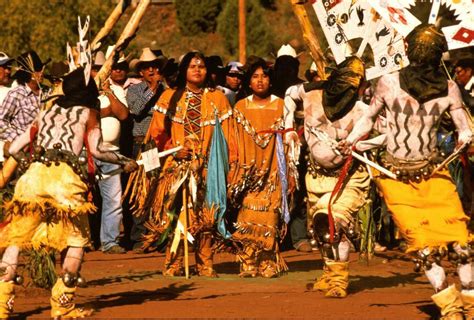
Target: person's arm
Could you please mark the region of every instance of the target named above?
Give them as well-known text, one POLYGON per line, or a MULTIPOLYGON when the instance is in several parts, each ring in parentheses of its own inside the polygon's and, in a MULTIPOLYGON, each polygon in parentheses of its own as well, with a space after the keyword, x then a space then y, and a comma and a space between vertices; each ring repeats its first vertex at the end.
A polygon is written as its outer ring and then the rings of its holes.
POLYGON ((12 127, 11 121, 14 115, 15 110, 19 110, 20 106, 19 105, 19 101, 17 97, 17 93, 10 91, 5 98, 2 105, 0 109, 0 139, 11 142, 18 134, 16 128, 12 127))
POLYGON ((17 160, 17 156, 22 149, 29 144, 31 139, 30 134, 31 129, 32 131, 32 127, 37 127, 38 125, 37 119, 29 125, 25 131, 16 138, 10 143, 5 143, 5 147, 4 153, 5 157, 9 156, 10 155, 16 159, 17 160))
POLYGON ((384 106, 384 101, 383 96, 391 90, 386 80, 382 77, 379 81, 369 107, 365 110, 363 115, 357 122, 349 135, 345 140, 349 145, 353 145, 355 143, 370 132, 374 126, 375 120, 377 116, 384 106))
POLYGON ((129 112, 128 108, 117 98, 113 92, 114 91, 107 91, 106 93, 106 97, 108 98, 110 103, 108 107, 101 109, 100 114, 101 118, 105 117, 110 116, 114 117, 121 121, 122 121, 128 118, 129 112))
POLYGON ((450 82, 449 93, 451 100, 451 104, 449 110, 451 116, 454 124, 458 133, 458 138, 457 147, 465 146, 471 143, 473 134, 472 129, 472 121, 467 111, 463 106, 463 102, 462 98, 461 93, 458 87, 454 82, 450 82))
POLYGON ((304 93, 303 84, 295 85, 289 87, 285 93, 284 102, 284 117, 285 129, 292 128, 294 127, 294 114, 297 108, 297 103, 302 102, 302 96, 300 96, 304 93))
POLYGON ((109 101, 108 107, 101 110, 101 119, 105 115, 114 117, 121 121, 125 120, 128 117, 129 113, 127 106, 122 103, 115 94, 116 93, 112 90, 110 80, 105 82, 102 88, 105 94, 109 101))
POLYGON ((101 161, 122 165, 125 172, 130 172, 136 170, 138 166, 135 161, 115 152, 104 150, 102 146, 102 135, 100 125, 99 112, 91 109, 86 125, 86 132, 89 145, 89 150, 92 156, 97 159, 101 161))

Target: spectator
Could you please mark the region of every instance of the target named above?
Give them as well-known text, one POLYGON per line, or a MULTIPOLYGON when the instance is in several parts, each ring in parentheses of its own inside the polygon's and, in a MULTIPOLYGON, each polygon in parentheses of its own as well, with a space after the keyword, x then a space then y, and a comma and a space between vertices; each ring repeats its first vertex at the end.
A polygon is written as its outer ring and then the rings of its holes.
MULTIPOLYGON (((130 113, 133 119, 133 127, 132 131, 133 139, 133 157, 137 157, 149 126, 153 112, 153 108, 164 90, 161 71, 166 64, 167 58, 162 55, 157 57, 150 48, 144 48, 139 60, 136 64, 136 68, 139 74, 143 77, 143 81, 130 87, 127 93, 126 98, 130 113)), ((133 251, 137 253, 143 253, 143 244, 141 240, 146 230, 144 223, 147 219, 146 214, 139 217, 133 217, 133 223, 130 238, 133 243, 133 251)))
POLYGON ((10 142, 26 130, 30 123, 34 120, 38 113, 40 108, 40 103, 41 89, 40 84, 43 79, 43 73, 44 67, 49 60, 44 64, 35 51, 29 51, 20 55, 17 60, 18 65, 18 69, 14 75, 18 83, 17 87, 9 91, 0 108, 0 136, 0 140, 5 141, 4 150, 4 154, 8 156, 8 149, 10 142))
MULTIPOLYGON (((126 120, 129 114, 126 99, 126 92, 134 80, 127 78, 128 67, 128 63, 123 55, 112 66, 110 78, 102 85, 103 93, 99 98, 101 106, 101 127, 103 139, 103 147, 105 151, 119 152, 119 142, 121 131, 121 121, 126 120)), ((101 250, 105 253, 118 254, 122 254, 127 251, 119 245, 120 226, 123 218, 123 211, 121 202, 122 194, 121 176, 117 174, 101 180, 98 183, 102 200, 100 236, 101 246, 101 250)), ((120 168, 120 165, 106 162, 96 159, 95 163, 98 170, 105 175, 120 168)), ((109 52, 112 47, 109 47, 109 52)))

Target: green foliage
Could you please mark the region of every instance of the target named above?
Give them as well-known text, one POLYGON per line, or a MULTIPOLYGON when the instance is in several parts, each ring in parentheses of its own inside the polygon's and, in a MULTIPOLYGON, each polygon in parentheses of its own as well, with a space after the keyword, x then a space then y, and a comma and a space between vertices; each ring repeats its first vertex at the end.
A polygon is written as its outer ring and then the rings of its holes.
MULTIPOLYGON (((263 57, 267 57, 273 50, 272 43, 273 34, 271 28, 266 19, 266 15, 265 11, 258 0, 246 0, 246 29, 247 55, 255 55, 263 57)), ((225 49, 233 56, 238 55, 238 1, 227 1, 218 19, 218 25, 217 30, 223 38, 225 49)))
POLYGON ((56 250, 47 251, 44 247, 37 249, 33 249, 26 251, 26 255, 27 263, 25 263, 25 268, 29 275, 34 285, 37 287, 49 289, 52 288, 57 279, 55 268, 55 258, 56 250))
MULTIPOLYGON (((33 0, 10 0, 0 2, 2 32, 0 34, 1 51, 4 51, 11 56, 17 56, 21 53, 31 49, 36 50, 43 61, 49 58, 56 60, 64 60, 66 56, 66 41, 73 45, 78 41, 77 23, 77 17, 81 15, 81 22, 84 23, 86 16, 90 15, 91 20, 90 29, 92 38, 102 26, 104 22, 116 4, 111 0, 106 1, 102 0, 33 0)), ((116 34, 118 28, 114 28, 116 34)), ((117 37, 112 35, 113 40, 117 37)))
POLYGON ((217 22, 217 18, 222 9, 221 0, 216 0, 198 1, 192 0, 176 0, 175 4, 177 16, 181 32, 188 35, 204 32, 213 32, 216 30, 217 22))

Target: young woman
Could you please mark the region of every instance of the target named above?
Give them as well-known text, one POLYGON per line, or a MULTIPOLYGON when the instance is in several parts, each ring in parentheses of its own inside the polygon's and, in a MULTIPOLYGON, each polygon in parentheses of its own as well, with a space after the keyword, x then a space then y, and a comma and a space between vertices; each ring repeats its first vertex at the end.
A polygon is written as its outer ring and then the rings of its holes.
MULTIPOLYGON (((211 249, 213 236, 215 207, 205 204, 207 167, 211 141, 217 116, 230 149, 232 145, 230 118, 232 113, 229 103, 222 92, 214 89, 202 53, 190 52, 184 56, 179 66, 177 89, 169 89, 163 93, 157 104, 148 135, 160 149, 182 146, 181 150, 165 160, 156 191, 153 193, 152 218, 149 225, 155 239, 161 238, 166 233, 170 234, 167 251, 164 274, 170 276, 182 275, 183 241, 184 237, 180 231, 180 225, 184 225, 195 240, 196 246, 196 274, 204 276, 216 276, 212 262, 213 254, 211 249)), ((236 157, 229 155, 230 161, 236 157)))
POLYGON ((282 176, 283 169, 280 161, 286 162, 281 139, 283 124, 283 112, 284 104, 282 99, 270 94, 271 82, 271 71, 262 60, 258 60, 250 66, 247 76, 246 83, 253 94, 241 100, 235 105, 234 114, 236 125, 239 161, 238 169, 231 179, 231 201, 243 202, 237 204, 240 208, 235 225, 236 230, 233 234, 233 239, 242 243, 243 249, 238 255, 241 265, 241 277, 254 277, 258 275, 269 278, 276 277, 288 269, 279 253, 278 240, 281 236, 280 229, 282 212, 287 212, 286 202, 282 201, 286 194, 286 190, 282 191, 282 178, 286 183, 286 171, 282 176))

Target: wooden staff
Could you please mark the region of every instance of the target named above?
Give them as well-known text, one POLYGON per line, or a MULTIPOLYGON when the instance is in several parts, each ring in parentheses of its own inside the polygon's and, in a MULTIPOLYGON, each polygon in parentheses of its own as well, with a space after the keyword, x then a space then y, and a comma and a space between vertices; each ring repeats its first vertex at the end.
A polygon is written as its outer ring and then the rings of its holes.
POLYGON ((140 22, 151 0, 141 0, 137 6, 129 21, 125 27, 114 48, 104 64, 99 71, 94 79, 98 87, 101 88, 101 84, 107 79, 110 74, 112 66, 113 65, 116 53, 124 50, 137 31, 140 22))
POLYGON ((245 0, 239 0, 239 59, 242 64, 246 64, 246 7, 245 0))
POLYGON ((297 18, 303 33, 303 38, 310 51, 312 58, 316 65, 318 70, 318 74, 322 80, 326 79, 325 67, 327 63, 325 58, 322 52, 321 47, 318 40, 313 27, 309 19, 305 6, 304 7, 305 0, 290 0, 294 12, 297 18))
POLYGON ((130 4, 130 0, 120 0, 104 24, 104 25, 99 31, 91 43, 91 49, 93 53, 97 52, 100 48, 104 39, 108 36, 115 25, 130 4))
POLYGON ((183 185, 183 209, 184 219, 183 223, 184 245, 184 255, 185 275, 185 279, 189 279, 189 259, 188 238, 188 198, 186 182, 183 185))

